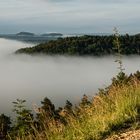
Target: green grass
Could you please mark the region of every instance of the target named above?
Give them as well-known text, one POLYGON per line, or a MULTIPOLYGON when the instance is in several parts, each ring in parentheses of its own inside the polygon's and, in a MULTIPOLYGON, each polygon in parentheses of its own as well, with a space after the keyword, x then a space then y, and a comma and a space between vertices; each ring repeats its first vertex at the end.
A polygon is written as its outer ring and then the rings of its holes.
POLYGON ((67 115, 62 113, 62 114, 66 119, 68 123, 68 125, 64 125, 61 123, 56 123, 53 119, 49 120, 49 127, 45 127, 45 121, 44 119, 44 124, 45 128, 42 132, 39 131, 34 128, 34 135, 32 134, 27 135, 29 136, 17 137, 16 135, 15 139, 20 140, 34 140, 32 139, 39 140, 100 140, 107 136, 107 135, 111 135, 113 133, 122 129, 132 128, 134 129, 140 126, 139 125, 140 120, 138 119, 140 115, 140 86, 139 82, 135 81, 131 85, 115 86, 111 86, 107 94, 100 94, 93 97, 91 105, 83 106, 83 107, 79 105, 78 108, 79 112, 77 114, 76 108, 73 109, 73 111, 76 115, 76 116, 69 114, 67 115))

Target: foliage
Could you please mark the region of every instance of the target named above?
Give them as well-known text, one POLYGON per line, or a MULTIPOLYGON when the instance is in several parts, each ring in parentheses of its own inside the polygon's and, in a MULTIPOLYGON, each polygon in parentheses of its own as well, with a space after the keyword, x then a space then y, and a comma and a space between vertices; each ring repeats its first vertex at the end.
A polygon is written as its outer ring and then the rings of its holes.
POLYGON ((114 28, 114 41, 113 39, 114 48, 118 49, 117 50, 117 58, 115 62, 116 62, 120 65, 119 66, 118 68, 120 72, 119 73, 120 75, 123 74, 123 69, 124 71, 122 60, 121 50, 121 46, 120 39, 119 40, 120 36, 118 32, 117 28, 114 28))
POLYGON ((52 120, 55 122, 57 121, 61 121, 61 117, 59 116, 58 112, 55 108, 54 104, 52 104, 52 103, 47 97, 42 101, 41 102, 42 106, 39 108, 39 112, 37 113, 37 117, 38 125, 39 129, 43 130, 45 129, 44 126, 47 128, 49 128, 49 121, 52 120))
POLYGON ((140 35, 129 36, 128 34, 123 36, 119 35, 115 28, 115 34, 111 36, 88 36, 76 37, 60 38, 56 41, 52 41, 30 48, 21 49, 16 52, 19 53, 27 53, 32 54, 37 53, 56 54, 79 55, 94 55, 113 54, 117 54, 119 67, 120 71, 117 76, 112 79, 112 83, 104 89, 100 89, 97 95, 92 98, 87 97, 89 96, 84 95, 79 104, 74 106, 71 102, 67 100, 65 107, 60 107, 56 109, 53 103, 46 97, 41 103, 41 107, 38 108, 34 118, 30 110, 27 109, 25 105, 24 105, 26 101, 18 99, 14 103, 14 111, 16 114, 16 121, 10 130, 10 119, 3 115, 0 118, 0 122, 5 125, 0 125, 0 130, 2 134, 5 127, 4 138, 7 133, 7 139, 30 140, 100 140, 104 138, 108 135, 117 131, 121 129, 135 129, 140 127, 140 72, 138 71, 133 74, 127 75, 123 72, 123 68, 121 56, 123 54, 140 54, 140 35))
POLYGON ((90 139, 99 140, 110 134, 115 132, 121 129, 126 129, 128 128, 135 129, 140 127, 140 73, 138 70, 136 73, 128 75, 122 72, 112 79, 112 84, 104 89, 100 89, 98 94, 91 98, 87 97, 89 96, 84 95, 79 105, 73 106, 70 101, 66 101, 66 105, 62 108, 56 109, 54 105, 47 97, 41 102, 42 106, 38 109, 37 113, 36 118, 32 115, 30 110, 26 109, 24 103, 27 101, 18 99, 14 102, 14 110, 17 116, 16 121, 12 129, 10 129, 10 122, 9 118, 4 115, 1 115, 0 120, 2 122, 5 124, 4 127, 6 131, 0 131, 5 132, 9 132, 7 139, 31 140, 35 139, 36 140, 60 140, 58 139, 65 140, 88 140, 90 139))
POLYGON ((5 138, 7 134, 9 130, 10 132, 10 123, 11 125, 10 117, 7 116, 3 114, 1 114, 0 117, 0 139, 2 139, 0 140, 5 139, 5 138))
POLYGON ((25 105, 23 104, 27 101, 25 100, 17 99, 14 103, 13 101, 14 107, 13 111, 16 113, 16 121, 13 127, 13 133, 15 133, 17 135, 25 135, 29 134, 32 130, 32 126, 31 125, 33 122, 33 113, 32 115, 31 110, 26 109, 25 105))
POLYGON ((16 53, 24 53, 33 54, 40 53, 52 55, 95 55, 106 55, 119 53, 129 55, 132 54, 140 54, 140 35, 127 35, 129 34, 123 35, 119 35, 118 37, 118 33, 115 31, 116 32, 115 35, 105 36, 91 36, 87 35, 78 37, 72 37, 60 38, 56 40, 48 41, 50 42, 40 44, 34 47, 27 48, 23 48, 16 51, 16 53), (115 36, 115 41, 114 39, 115 36), (118 51, 119 48, 119 52, 118 51))

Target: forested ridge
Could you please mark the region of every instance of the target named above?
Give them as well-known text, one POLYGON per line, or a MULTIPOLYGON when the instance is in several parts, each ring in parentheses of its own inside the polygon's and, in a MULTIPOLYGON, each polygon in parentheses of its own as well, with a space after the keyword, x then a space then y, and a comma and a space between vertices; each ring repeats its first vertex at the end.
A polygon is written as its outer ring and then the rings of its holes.
MULTIPOLYGON (((115 46, 113 40, 114 42, 114 35, 106 36, 94 36, 84 35, 86 36, 74 37, 59 38, 56 40, 52 40, 48 42, 37 45, 33 47, 25 48, 20 49, 15 52, 17 53, 21 53, 36 54, 40 53, 52 55, 94 55, 105 55, 114 54, 118 51, 117 50, 114 46, 115 46)), ((140 54, 140 34, 135 35, 131 35, 125 34, 127 35, 120 35, 119 37, 120 45, 121 43, 120 50, 121 54, 129 55, 130 54, 140 54)))

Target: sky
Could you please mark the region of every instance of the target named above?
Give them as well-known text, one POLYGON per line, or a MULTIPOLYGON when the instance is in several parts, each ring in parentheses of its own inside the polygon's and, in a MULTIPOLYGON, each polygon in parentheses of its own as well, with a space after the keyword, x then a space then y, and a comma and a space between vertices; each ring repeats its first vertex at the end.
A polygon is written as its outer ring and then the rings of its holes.
POLYGON ((65 33, 112 33, 115 26, 122 33, 129 33, 134 34, 140 32, 140 0, 0 0, 0 33, 16 33, 22 31, 28 31, 36 33, 58 32, 65 33))

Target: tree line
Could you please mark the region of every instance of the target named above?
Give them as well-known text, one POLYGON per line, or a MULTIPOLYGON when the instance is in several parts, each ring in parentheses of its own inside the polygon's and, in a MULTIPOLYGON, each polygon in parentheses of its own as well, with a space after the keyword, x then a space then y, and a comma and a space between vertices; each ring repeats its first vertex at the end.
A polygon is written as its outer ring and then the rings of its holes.
MULTIPOLYGON (((86 35, 78 37, 73 37, 59 38, 56 40, 52 40, 48 42, 44 43, 42 43, 33 47, 25 48, 20 49, 15 52, 17 53, 21 53, 36 54, 40 53, 52 55, 108 55, 117 53, 118 51, 116 47, 115 48, 113 43, 114 37, 114 35, 106 36, 93 36, 86 35)), ((128 34, 124 35, 120 35, 118 39, 119 39, 120 45, 121 43, 120 50, 121 54, 129 55, 132 54, 140 54, 140 34, 135 35, 131 35, 128 34)))

